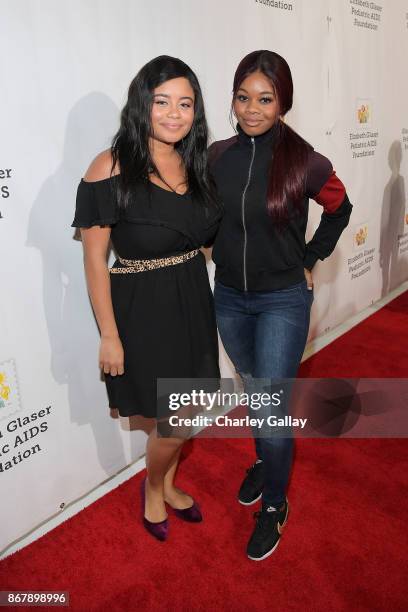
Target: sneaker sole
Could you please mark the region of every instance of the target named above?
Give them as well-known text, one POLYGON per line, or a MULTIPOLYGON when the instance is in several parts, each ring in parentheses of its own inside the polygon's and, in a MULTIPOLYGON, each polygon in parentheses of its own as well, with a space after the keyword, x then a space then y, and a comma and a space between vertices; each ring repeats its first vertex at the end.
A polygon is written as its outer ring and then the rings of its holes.
POLYGON ((245 506, 249 506, 252 505, 261 499, 262 495, 262 491, 259 496, 253 500, 249 502, 244 502, 240 499, 238 498, 239 503, 245 506))
POLYGON ((264 555, 261 557, 255 558, 248 555, 247 554, 248 558, 254 561, 259 561, 263 560, 272 554, 276 549, 280 541, 280 537, 273 548, 264 555))
MULTIPOLYGON (((265 559, 271 555, 276 549, 279 544, 281 537, 281 535, 273 548, 264 555, 261 557, 256 558, 252 557, 249 555, 247 555, 248 558, 254 561, 260 561, 265 559)), ((289 512, 289 504, 287 500, 287 510, 286 514, 285 519, 282 525, 282 529, 285 526, 288 518, 289 512)))

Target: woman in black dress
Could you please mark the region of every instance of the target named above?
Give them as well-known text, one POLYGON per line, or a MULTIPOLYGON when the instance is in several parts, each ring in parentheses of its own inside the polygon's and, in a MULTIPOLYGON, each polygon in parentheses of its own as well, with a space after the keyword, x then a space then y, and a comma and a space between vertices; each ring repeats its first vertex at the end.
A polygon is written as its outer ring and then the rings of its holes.
MULTIPOLYGON (((214 196, 207 169, 207 128, 201 91, 196 75, 181 60, 161 55, 144 66, 130 84, 127 102, 121 114, 121 124, 110 149, 99 154, 92 163, 78 187, 75 218, 72 226, 80 228, 84 250, 84 263, 89 292, 101 335, 99 363, 104 372, 110 407, 118 410, 121 416, 142 415, 146 417, 157 417, 156 379, 161 378, 219 378, 217 336, 212 293, 210 288, 204 255, 199 248, 214 239, 221 213, 214 196), (109 270, 105 259, 110 239, 118 258, 109 270)), ((193 522, 201 520, 201 513, 194 499, 173 485, 183 441, 182 437, 160 437, 155 426, 148 439, 146 453, 147 477, 142 484, 143 524, 151 534, 161 540, 166 539, 168 528, 166 502, 180 518, 193 522)))

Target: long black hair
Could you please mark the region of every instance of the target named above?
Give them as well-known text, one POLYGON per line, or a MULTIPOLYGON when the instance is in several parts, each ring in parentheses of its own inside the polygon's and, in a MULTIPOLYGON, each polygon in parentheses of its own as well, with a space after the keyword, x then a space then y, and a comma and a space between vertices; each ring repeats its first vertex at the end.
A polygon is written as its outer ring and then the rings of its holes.
POLYGON ((130 84, 127 101, 121 113, 120 127, 113 139, 111 147, 112 161, 111 175, 118 161, 120 169, 120 175, 117 184, 117 198, 119 206, 125 207, 129 204, 133 190, 140 181, 148 181, 150 173, 160 174, 153 161, 149 147, 149 139, 152 135, 151 114, 154 90, 163 83, 174 78, 184 77, 188 80, 195 94, 194 111, 194 120, 190 131, 183 140, 175 144, 175 149, 179 152, 185 167, 189 192, 193 193, 206 205, 215 204, 214 188, 209 173, 207 162, 208 129, 205 115, 203 97, 197 77, 187 64, 177 58, 163 55, 155 58, 142 67, 130 84))
MULTIPOLYGON (((279 118, 276 125, 277 133, 277 138, 269 173, 267 197, 267 210, 277 225, 285 226, 289 217, 289 205, 292 204, 298 211, 302 204, 304 193, 308 156, 313 147, 279 118)), ((277 53, 266 50, 253 51, 243 58, 239 64, 235 73, 233 85, 234 100, 243 80, 256 71, 260 71, 271 81, 274 87, 278 102, 280 115, 284 115, 291 109, 293 101, 293 83, 290 69, 285 59, 277 53)))

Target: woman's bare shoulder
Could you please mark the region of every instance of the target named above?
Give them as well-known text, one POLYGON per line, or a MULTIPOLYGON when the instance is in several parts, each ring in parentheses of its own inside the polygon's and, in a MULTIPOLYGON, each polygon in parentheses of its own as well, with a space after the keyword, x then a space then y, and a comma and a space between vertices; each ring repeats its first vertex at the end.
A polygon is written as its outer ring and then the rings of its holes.
POLYGON ((88 182, 94 182, 102 180, 109 178, 114 175, 119 173, 118 163, 115 167, 113 173, 111 172, 112 168, 112 159, 111 150, 107 149, 98 154, 91 163, 86 172, 84 176, 84 180, 88 182))

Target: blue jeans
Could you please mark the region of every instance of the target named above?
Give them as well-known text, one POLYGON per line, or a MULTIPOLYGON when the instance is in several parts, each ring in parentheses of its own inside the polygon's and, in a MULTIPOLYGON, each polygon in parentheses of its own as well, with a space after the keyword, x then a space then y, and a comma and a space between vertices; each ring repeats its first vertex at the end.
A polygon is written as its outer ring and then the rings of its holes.
MULTIPOLYGON (((218 329, 225 349, 237 372, 243 379, 245 391, 249 392, 255 390, 256 382, 252 379, 272 379, 295 378, 297 373, 307 340, 310 318, 310 311, 313 300, 313 290, 308 290, 306 280, 281 290, 244 292, 223 285, 216 280, 214 294, 218 329)), ((280 507, 285 500, 293 454, 293 439, 291 435, 287 437, 254 437, 257 457, 263 461, 265 469, 265 481, 262 499, 264 504, 280 507)))

